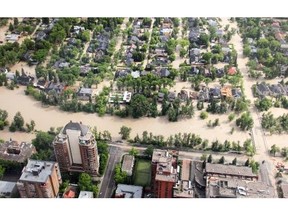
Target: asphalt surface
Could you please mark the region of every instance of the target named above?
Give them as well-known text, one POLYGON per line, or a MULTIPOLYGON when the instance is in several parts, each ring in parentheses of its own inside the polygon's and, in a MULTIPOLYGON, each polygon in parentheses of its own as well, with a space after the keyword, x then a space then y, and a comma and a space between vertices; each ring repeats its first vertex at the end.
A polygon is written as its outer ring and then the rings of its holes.
POLYGON ((111 146, 109 148, 109 155, 110 155, 106 169, 102 182, 98 198, 111 198, 112 196, 113 190, 115 189, 114 172, 115 167, 117 163, 120 163, 122 154, 123 154, 122 150, 119 147, 111 146))

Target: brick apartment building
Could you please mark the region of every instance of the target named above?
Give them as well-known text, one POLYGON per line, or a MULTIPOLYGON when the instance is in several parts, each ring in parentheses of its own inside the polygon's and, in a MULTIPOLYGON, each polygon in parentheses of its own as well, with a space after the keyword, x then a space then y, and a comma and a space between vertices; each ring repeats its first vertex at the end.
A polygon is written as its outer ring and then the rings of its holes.
POLYGON ((97 143, 94 136, 88 127, 80 122, 78 123, 70 121, 61 131, 55 138, 53 145, 56 159, 59 164, 61 171, 76 172, 85 172, 89 173, 92 177, 97 177, 99 168, 99 158, 97 146, 97 143))
POLYGON ((152 160, 152 167, 151 165, 152 171, 151 177, 152 181, 152 189, 154 193, 155 196, 159 198, 172 198, 173 196, 173 188, 175 184, 178 180, 177 167, 177 160, 178 152, 176 151, 171 151, 155 149, 153 153, 152 160))
POLYGON ((24 168, 21 176, 17 183, 17 187, 21 198, 53 198, 57 197, 59 191, 59 187, 62 182, 61 174, 60 173, 57 162, 40 161, 34 160, 28 160, 27 164, 24 168))

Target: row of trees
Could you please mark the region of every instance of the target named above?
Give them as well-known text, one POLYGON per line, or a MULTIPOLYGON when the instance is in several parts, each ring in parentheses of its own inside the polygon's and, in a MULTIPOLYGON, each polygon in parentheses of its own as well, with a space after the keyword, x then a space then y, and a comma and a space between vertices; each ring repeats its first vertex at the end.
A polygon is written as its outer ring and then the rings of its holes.
POLYGON ((147 150, 147 156, 151 155, 152 150, 155 146, 159 148, 160 147, 178 148, 183 149, 183 148, 190 149, 195 149, 207 151, 224 152, 235 151, 240 153, 244 151, 247 155, 252 156, 256 153, 256 149, 252 143, 251 139, 245 140, 242 146, 238 140, 238 142, 225 140, 222 144, 219 140, 212 141, 209 145, 209 141, 207 139, 203 139, 199 136, 195 134, 191 133, 180 133, 172 135, 165 139, 163 135, 155 135, 146 131, 143 132, 141 137, 137 134, 133 139, 129 139, 131 128, 125 127, 127 126, 122 126, 120 132, 121 136, 125 131, 125 135, 129 142, 139 144, 149 145, 149 150, 147 150))
POLYGON ((274 115, 270 112, 262 114, 261 123, 262 128, 268 131, 272 134, 274 133, 278 133, 280 134, 283 132, 288 132, 288 114, 284 114, 276 118, 275 119, 274 115))

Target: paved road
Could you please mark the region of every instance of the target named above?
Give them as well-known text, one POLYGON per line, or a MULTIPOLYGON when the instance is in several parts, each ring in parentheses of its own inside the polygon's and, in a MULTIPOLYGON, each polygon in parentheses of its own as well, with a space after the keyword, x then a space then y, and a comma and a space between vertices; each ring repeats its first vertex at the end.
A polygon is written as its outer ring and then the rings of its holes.
POLYGON ((98 198, 111 198, 115 184, 114 179, 114 171, 115 165, 121 161, 121 157, 123 153, 121 149, 119 147, 111 146, 110 145, 109 151, 109 155, 110 155, 107 166, 106 171, 102 180, 102 182, 98 198))

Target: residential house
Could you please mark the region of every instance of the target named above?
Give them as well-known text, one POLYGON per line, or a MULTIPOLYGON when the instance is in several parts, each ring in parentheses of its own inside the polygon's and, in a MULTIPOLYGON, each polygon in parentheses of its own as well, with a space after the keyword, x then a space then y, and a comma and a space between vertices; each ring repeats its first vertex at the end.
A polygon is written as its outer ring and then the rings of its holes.
POLYGON ((157 98, 159 102, 162 102, 164 99, 165 94, 161 92, 159 92, 157 98))
POLYGON ((223 86, 221 89, 221 94, 224 99, 227 98, 232 98, 233 97, 232 90, 231 86, 223 86))
POLYGON ((198 94, 198 100, 201 101, 206 102, 210 100, 209 89, 207 88, 203 88, 205 89, 201 89, 198 94))
POLYGON ((168 94, 168 98, 169 102, 173 102, 176 98, 177 96, 176 92, 169 92, 168 94))
POLYGON ((39 88, 39 89, 43 89, 44 90, 47 86, 48 83, 45 78, 41 77, 37 80, 37 83, 34 83, 33 86, 39 88))
POLYGON ((225 75, 224 70, 224 68, 219 68, 221 69, 216 69, 216 77, 219 78, 223 77, 225 75))
POLYGON ((217 29, 216 31, 216 35, 219 37, 223 37, 225 33, 224 30, 220 29, 217 29))
POLYGON ((108 102, 110 103, 114 103, 116 98, 120 104, 125 103, 129 103, 131 101, 132 93, 127 91, 123 91, 125 92, 111 92, 109 95, 109 97, 108 102))
POLYGON ((18 34, 8 34, 7 36, 6 34, 5 40, 6 38, 7 42, 9 42, 13 43, 18 41, 20 37, 20 35, 18 34))
POLYGON ((211 88, 209 89, 209 93, 210 99, 220 99, 221 97, 221 93, 220 88, 214 87, 216 88, 211 88))
POLYGON ((237 73, 237 69, 235 67, 231 67, 227 70, 227 74, 230 75, 235 75, 237 73))
POLYGON ((216 20, 210 19, 207 21, 210 26, 213 27, 217 27, 218 24, 216 20))
POLYGON ((131 73, 130 69, 121 69, 123 70, 119 70, 115 72, 115 79, 119 78, 120 77, 125 77, 129 74, 131 74, 131 73))
POLYGON ((190 62, 191 64, 200 62, 201 56, 201 50, 197 48, 192 48, 191 50, 190 48, 189 54, 190 62))
POLYGON ((271 94, 271 91, 266 83, 262 82, 261 83, 256 85, 256 92, 260 97, 267 96, 271 94))
POLYGON ((170 36, 172 34, 173 30, 174 29, 168 28, 164 28, 160 29, 160 35, 170 36))
POLYGON ((193 66, 192 65, 191 70, 188 71, 188 74, 191 75, 198 75, 200 73, 200 69, 197 67, 193 66))
POLYGON ((200 31, 199 28, 194 28, 190 30, 189 35, 189 41, 193 44, 198 43, 200 35, 200 31))
POLYGON ((9 80, 15 80, 16 75, 15 74, 14 72, 7 72, 6 75, 6 79, 9 80))
POLYGON ((46 39, 47 35, 44 31, 39 31, 35 34, 35 38, 37 42, 38 41, 46 39))
POLYGON ((86 88, 82 87, 78 90, 77 95, 78 99, 83 100, 90 100, 92 98, 93 90, 90 88, 86 88))
POLYGON ((23 70, 21 74, 21 75, 16 78, 17 83, 22 84, 20 85, 24 85, 26 86, 32 83, 34 79, 34 77, 27 75, 23 70))
POLYGON ((160 71, 160 73, 159 73, 161 77, 168 77, 170 75, 170 71, 166 68, 161 68, 160 71))
POLYGON ((51 91, 55 91, 57 93, 55 94, 60 94, 64 91, 65 87, 66 86, 62 83, 56 83, 52 81, 51 81, 47 83, 47 88, 46 86, 45 90, 47 93, 51 91))
POLYGON ((63 194, 63 198, 76 198, 76 197, 78 193, 78 186, 76 185, 70 184, 65 190, 63 194))
POLYGON ((166 35, 161 35, 159 36, 161 43, 167 43, 169 41, 169 37, 166 35))
POLYGON ((131 74, 132 77, 135 78, 139 78, 140 76, 140 71, 132 71, 131 74))
POLYGON ((286 92, 284 88, 281 84, 273 84, 269 86, 270 91, 270 95, 274 96, 275 97, 286 95, 286 92))
POLYGON ((231 92, 234 98, 238 98, 242 97, 242 93, 240 88, 233 88, 231 92))

